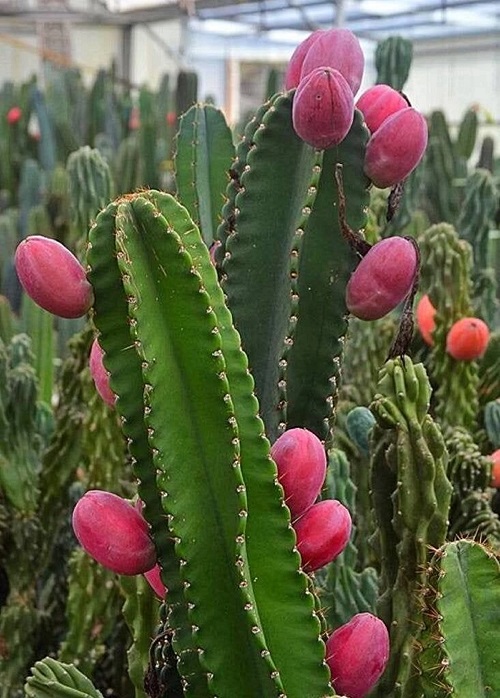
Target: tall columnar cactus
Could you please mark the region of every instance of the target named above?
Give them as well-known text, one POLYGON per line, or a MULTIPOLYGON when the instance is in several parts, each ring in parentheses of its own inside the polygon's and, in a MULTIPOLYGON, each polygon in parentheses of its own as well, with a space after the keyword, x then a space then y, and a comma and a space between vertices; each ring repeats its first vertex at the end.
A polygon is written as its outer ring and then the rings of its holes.
POLYGON ((413 45, 410 41, 400 36, 391 36, 377 44, 375 55, 375 65, 377 72, 377 77, 376 82, 389 85, 398 91, 402 90, 408 78, 413 56, 413 45))

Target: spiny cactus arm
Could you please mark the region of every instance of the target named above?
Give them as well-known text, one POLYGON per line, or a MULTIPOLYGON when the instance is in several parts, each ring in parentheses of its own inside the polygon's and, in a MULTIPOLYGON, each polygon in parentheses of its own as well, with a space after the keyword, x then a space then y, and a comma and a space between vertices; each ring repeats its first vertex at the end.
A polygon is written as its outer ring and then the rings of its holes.
POLYGON ((124 434, 129 442, 129 449, 134 460, 134 470, 139 480, 138 489, 141 500, 145 503, 143 514, 150 525, 165 577, 168 581, 170 621, 174 632, 174 647, 179 656, 179 670, 186 680, 186 696, 200 698, 208 696, 205 677, 200 668, 187 615, 187 606, 184 596, 178 561, 174 551, 174 543, 166 528, 165 516, 156 486, 156 471, 149 446, 147 428, 144 422, 143 383, 141 361, 137 354, 130 331, 127 300, 122 290, 122 281, 116 258, 115 241, 115 223, 117 204, 112 203, 97 216, 95 224, 90 231, 87 258, 90 267, 89 278, 95 291, 94 321, 99 332, 99 341, 106 354, 105 362, 110 374, 111 387, 118 397, 116 405, 122 420, 124 434))
POLYGON ((103 698, 102 693, 95 688, 90 680, 72 664, 64 664, 50 657, 47 657, 34 665, 31 676, 27 679, 24 690, 27 698, 103 698))
POLYGON ((345 303, 345 286, 356 262, 356 257, 342 236, 338 216, 338 192, 334 174, 336 163, 342 163, 347 202, 347 217, 352 228, 358 230, 364 227, 369 197, 363 170, 364 149, 369 135, 360 113, 356 112, 354 122, 348 135, 340 145, 324 152, 321 174, 318 189, 299 249, 298 278, 293 313, 297 323, 290 333, 294 342, 287 353, 286 382, 286 415, 288 427, 301 426, 313 431, 319 438, 326 439, 330 429, 338 385, 348 313, 345 303))
POLYGON ((179 199, 189 212, 193 220, 198 226, 206 244, 209 245, 216 239, 217 229, 220 222, 220 211, 228 181, 228 174, 234 155, 234 149, 231 132, 221 111, 210 105, 193 105, 181 118, 176 143, 175 165, 177 190, 179 199))
POLYGON ((279 670, 286 693, 301 696, 306 684, 313 695, 315 690, 326 690, 327 674, 319 669, 324 655, 322 644, 319 640, 319 624, 313 613, 315 600, 308 590, 307 577, 297 573, 299 559, 294 549, 295 538, 289 523, 289 514, 283 506, 281 489, 275 484, 276 469, 269 456, 269 444, 264 433, 264 427, 258 413, 258 404, 253 392, 253 380, 247 368, 248 361, 242 351, 239 335, 236 331, 205 247, 187 213, 174 204, 168 195, 151 192, 150 195, 169 224, 175 220, 175 228, 189 252, 194 266, 201 276, 216 316, 226 363, 226 372, 238 427, 240 446, 240 460, 248 504, 248 513, 246 527, 248 561, 254 582, 253 587, 260 619, 272 658, 279 670), (286 629, 282 623, 282 616, 286 613, 286 629), (300 663, 296 658, 300 654, 300 663))
POLYGON ((235 202, 236 219, 235 230, 228 238, 226 244, 226 257, 223 267, 223 287, 252 370, 262 415, 269 438, 274 441, 277 436, 282 416, 278 410, 278 405, 283 398, 283 388, 278 385, 282 377, 279 359, 284 355, 292 307, 291 290, 293 286, 291 277, 296 275, 297 255, 293 252, 297 247, 316 193, 321 153, 304 144, 293 131, 291 114, 292 96, 288 94, 278 96, 263 116, 261 126, 255 131, 235 202))

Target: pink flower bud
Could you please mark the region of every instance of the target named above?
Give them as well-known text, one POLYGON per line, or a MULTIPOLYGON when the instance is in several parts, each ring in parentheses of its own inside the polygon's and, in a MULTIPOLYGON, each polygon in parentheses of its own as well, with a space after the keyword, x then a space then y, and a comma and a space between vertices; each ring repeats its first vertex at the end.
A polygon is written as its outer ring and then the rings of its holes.
POLYGON ((327 661, 330 669, 332 682, 336 692, 352 698, 364 698, 373 688, 383 673, 387 664, 389 656, 389 635, 385 624, 377 617, 369 613, 358 613, 349 622, 340 627, 331 634, 326 643, 327 661))
POLYGON ((22 116, 22 110, 17 106, 12 106, 7 113, 7 121, 9 125, 13 125, 19 122, 22 116))
POLYGON ((337 70, 342 74, 349 86, 353 95, 357 92, 361 83, 364 69, 364 56, 358 39, 349 29, 334 28, 324 32, 313 41, 307 52, 302 64, 301 80, 315 69, 322 67, 328 67, 337 70))
POLYGON ((53 239, 37 235, 27 237, 18 245, 15 255, 15 265, 20 282, 31 299, 41 307, 55 315, 66 318, 75 318, 83 316, 91 307, 93 300, 93 293, 92 288, 86 277, 85 270, 78 260, 64 245, 53 239))
POLYGON ((149 533, 148 524, 133 505, 115 494, 98 490, 89 490, 77 503, 73 512, 72 522, 75 535, 88 554, 105 567, 119 574, 128 575, 142 574, 152 569, 156 563, 156 551, 149 533))
POLYGON ((352 92, 344 78, 337 70, 330 68, 317 68, 301 80, 293 99, 292 116, 294 130, 300 138, 313 147, 323 149, 339 144, 346 136, 352 124, 354 116, 354 104, 352 92))
POLYGON ((349 311, 356 317, 363 320, 375 320, 384 316, 396 307, 407 296, 411 289, 417 272, 418 262, 417 252, 413 244, 404 238, 395 236, 381 240, 375 244, 361 260, 349 279, 346 289, 346 304, 349 311))
POLYGON ((352 523, 349 511, 342 503, 336 500, 324 500, 312 505, 294 524, 297 540, 297 547, 301 556, 303 569, 309 573, 314 571, 333 561, 345 548, 350 538, 352 523))
POLYGON ((293 53, 288 64, 285 76, 285 90, 289 90, 297 87, 300 81, 303 62, 306 55, 309 49, 319 36, 325 33, 326 30, 320 30, 315 31, 299 44, 293 53))
POLYGON ((152 569, 144 573, 144 576, 147 581, 152 589, 158 597, 158 598, 163 600, 166 596, 167 590, 161 578, 161 568, 157 563, 152 569))
POLYGON ((109 374, 104 365, 103 361, 104 353, 96 338, 92 344, 89 360, 89 368, 97 391, 101 397, 109 406, 114 407, 116 398, 115 393, 111 390, 109 380, 109 374))
POLYGON ((379 128, 386 119, 394 113, 400 110, 408 107, 408 103, 400 92, 385 84, 377 84, 365 91, 357 100, 356 107, 362 112, 367 127, 372 134, 379 128))
POLYGON ((271 456, 277 465, 278 473, 278 478, 284 490, 286 503, 290 510, 292 516, 292 520, 298 517, 314 503, 320 492, 325 478, 327 465, 325 449, 318 437, 307 429, 299 428, 292 428, 285 432, 276 440, 271 449, 271 456))
POLYGON ((380 188, 391 187, 405 179, 417 166, 425 153, 428 137, 428 130, 426 121, 423 115, 412 107, 407 107, 397 111, 387 118, 371 137, 368 142, 365 154, 364 171, 374 185, 380 188))

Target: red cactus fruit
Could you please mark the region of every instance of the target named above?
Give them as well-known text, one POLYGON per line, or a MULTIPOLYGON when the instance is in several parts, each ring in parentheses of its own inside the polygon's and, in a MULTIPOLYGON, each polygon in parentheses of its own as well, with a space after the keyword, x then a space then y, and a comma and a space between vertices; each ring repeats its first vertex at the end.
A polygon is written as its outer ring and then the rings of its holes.
POLYGON ((418 256, 414 245, 408 240, 402 237, 394 236, 380 241, 374 245, 362 259, 352 274, 347 284, 346 291, 346 304, 349 311, 356 317, 363 320, 375 320, 384 316, 396 307, 407 296, 410 291, 416 276, 418 264, 418 256))
POLYGON ((307 38, 298 45, 291 57, 286 70, 284 84, 285 90, 289 90, 297 87, 300 81, 303 62, 308 51, 314 42, 318 39, 320 35, 324 34, 326 30, 319 29, 310 34, 307 38))
POLYGON ((358 99, 355 106, 362 112, 366 124, 369 130, 373 134, 389 116, 402 109, 408 107, 408 103, 400 92, 385 84, 378 84, 371 87, 362 94, 358 99))
POLYGON ((293 98, 292 117, 294 130, 300 138, 313 147, 323 149, 339 144, 346 136, 352 124, 354 116, 354 102, 352 93, 347 83, 338 70, 323 67, 314 70, 301 81, 293 98))
POLYGON ((75 318, 83 316, 91 307, 93 300, 93 293, 92 288, 86 277, 85 270, 78 260, 66 247, 56 240, 42 236, 34 235, 26 238, 18 245, 15 255, 15 266, 19 279, 27 294, 40 306, 55 315, 66 318, 75 318))
POLYGON ((417 167, 423 156, 427 145, 428 135, 427 123, 423 115, 412 107, 407 107, 397 111, 387 118, 373 134, 369 140, 366 148, 364 166, 365 173, 376 186, 382 188, 391 187, 402 181, 417 167))
POLYGON ((432 346, 434 342, 432 335, 435 328, 435 319, 436 309, 432 304, 428 295, 424 294, 420 299, 416 307, 416 320, 418 328, 425 342, 430 346, 432 346))
POLYGON ((163 600, 166 596, 167 590, 161 578, 161 569, 157 563, 151 570, 145 572, 144 576, 150 586, 158 597, 158 598, 163 600))
POLYGON ((491 486, 496 488, 500 488, 500 448, 491 454, 490 458, 493 464, 492 467, 492 475, 491 486))
POLYGON ((478 318, 472 317, 465 317, 454 323, 448 332, 446 342, 446 349, 447 353, 457 360, 464 361, 469 361, 477 359, 481 357, 485 351, 489 341, 490 335, 489 329, 485 322, 478 318))
POLYGON ((13 106, 8 110, 6 118, 9 125, 13 125, 19 122, 22 116, 22 112, 21 108, 17 106, 13 106))
POLYGON ((361 83, 364 69, 364 55, 358 39, 350 30, 341 28, 333 28, 320 35, 311 44, 303 60, 301 74, 301 81, 314 70, 321 67, 329 67, 337 70, 342 74, 349 86, 353 95, 357 92, 361 83))
POLYGON ((385 625, 378 617, 366 612, 354 615, 351 620, 334 631, 327 640, 326 644, 327 662, 330 669, 332 681, 335 691, 349 698, 364 698, 373 688, 383 673, 387 664, 389 656, 389 634, 385 625))
POLYGON ((87 553, 105 567, 119 574, 128 575, 142 574, 152 569, 156 563, 156 551, 148 530, 148 524, 135 507, 126 500, 112 493, 99 490, 90 490, 78 501, 73 511, 72 522, 74 532, 78 540, 87 553))
POLYGON ((284 490, 286 503, 290 510, 292 516, 292 520, 298 517, 314 503, 320 492, 325 478, 327 465, 325 449, 321 442, 315 434, 306 429, 300 428, 293 428, 286 431, 276 440, 271 449, 271 456, 277 465, 278 473, 278 478, 284 490))
POLYGON ((89 360, 89 368, 97 391, 101 397, 109 406, 114 407, 116 398, 115 393, 111 390, 109 380, 109 374, 104 365, 103 360, 104 352, 100 346, 97 339, 94 339, 91 348, 89 360))
POLYGON ((303 569, 309 573, 322 567, 335 559, 345 548, 350 538, 352 522, 348 509, 340 502, 336 500, 323 500, 311 506, 298 520, 293 523, 297 540, 297 547, 300 553, 303 569))

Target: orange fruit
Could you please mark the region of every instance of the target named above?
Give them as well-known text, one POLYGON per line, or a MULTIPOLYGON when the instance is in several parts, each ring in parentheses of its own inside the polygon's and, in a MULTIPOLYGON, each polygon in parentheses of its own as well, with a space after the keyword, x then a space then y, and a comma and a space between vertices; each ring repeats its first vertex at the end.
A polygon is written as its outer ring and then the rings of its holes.
POLYGON ((474 317, 465 317, 454 323, 447 334, 446 346, 446 350, 451 356, 457 360, 470 361, 481 357, 486 349, 489 341, 490 333, 488 326, 481 319, 474 317))

